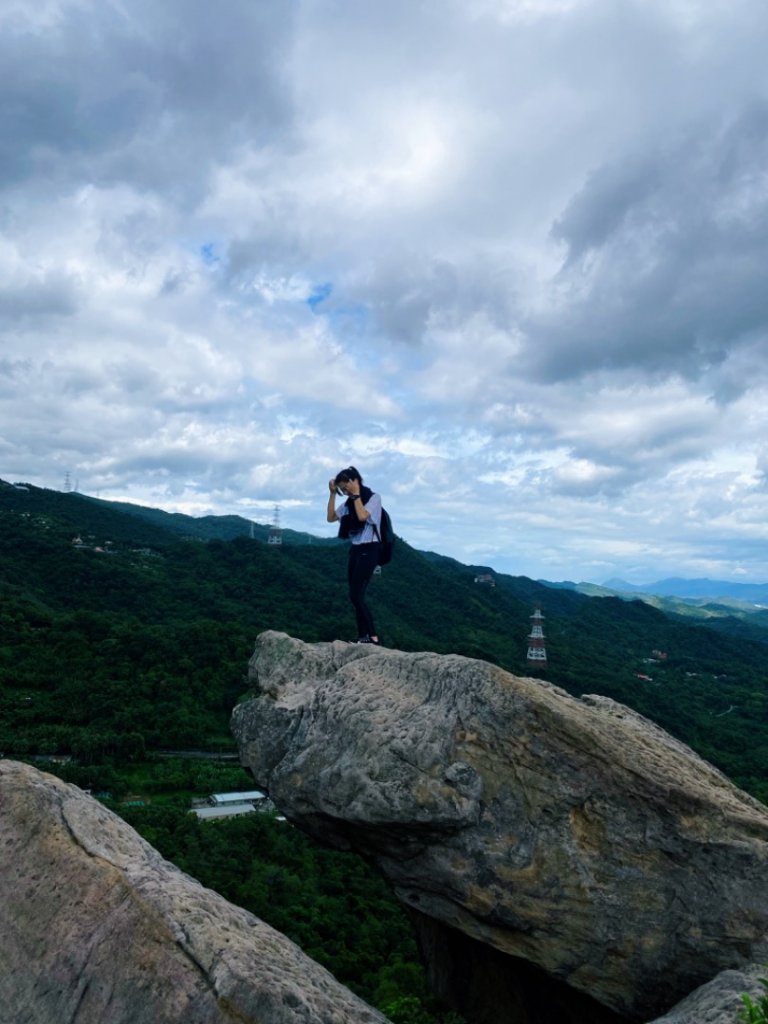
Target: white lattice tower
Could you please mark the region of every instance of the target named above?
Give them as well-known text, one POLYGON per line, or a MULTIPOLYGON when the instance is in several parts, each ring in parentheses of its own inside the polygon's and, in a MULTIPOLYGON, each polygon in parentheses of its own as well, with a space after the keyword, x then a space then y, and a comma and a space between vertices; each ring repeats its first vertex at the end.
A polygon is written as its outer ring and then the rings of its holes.
POLYGON ((282 529, 280 523, 280 509, 278 505, 275 504, 273 514, 273 521, 269 531, 268 542, 270 544, 278 545, 282 544, 282 529))
POLYGON ((531 617, 531 629, 527 639, 527 662, 530 667, 541 667, 547 664, 546 642, 543 628, 544 617, 540 608, 536 607, 531 617))

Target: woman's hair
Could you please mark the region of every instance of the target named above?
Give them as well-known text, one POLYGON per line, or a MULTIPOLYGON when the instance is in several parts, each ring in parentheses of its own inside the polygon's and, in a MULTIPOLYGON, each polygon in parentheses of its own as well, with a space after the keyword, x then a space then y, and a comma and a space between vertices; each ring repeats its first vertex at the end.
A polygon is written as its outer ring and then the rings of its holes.
POLYGON ((345 469, 344 469, 337 474, 335 478, 335 482, 337 485, 343 482, 358 481, 362 484, 363 482, 361 475, 355 467, 351 466, 345 469))

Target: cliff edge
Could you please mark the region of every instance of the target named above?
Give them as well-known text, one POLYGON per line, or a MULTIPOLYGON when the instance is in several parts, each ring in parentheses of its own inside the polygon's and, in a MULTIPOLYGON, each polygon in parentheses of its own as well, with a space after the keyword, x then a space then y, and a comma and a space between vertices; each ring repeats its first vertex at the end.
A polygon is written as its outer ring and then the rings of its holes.
POLYGON ((259 636, 249 671, 257 696, 235 708, 232 723, 243 761, 289 819, 325 842, 357 850, 375 862, 413 914, 436 990, 474 1020, 537 1019, 536 1000, 551 998, 550 1021, 650 1020, 726 969, 744 969, 768 957, 768 811, 681 743, 630 709, 597 695, 575 698, 546 682, 514 676, 479 660, 334 643, 310 644, 270 631, 259 636))

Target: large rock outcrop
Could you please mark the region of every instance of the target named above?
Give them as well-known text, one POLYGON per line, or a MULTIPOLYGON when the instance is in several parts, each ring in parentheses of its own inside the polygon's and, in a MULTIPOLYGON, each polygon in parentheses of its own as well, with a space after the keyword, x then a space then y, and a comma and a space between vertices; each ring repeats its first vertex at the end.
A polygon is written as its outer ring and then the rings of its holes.
POLYGON ((764 961, 768 954, 768 810, 651 722, 605 697, 574 697, 542 681, 516 677, 480 660, 334 643, 310 645, 272 631, 259 636, 249 673, 258 696, 234 709, 233 726, 243 761, 289 819, 324 841, 356 849, 375 861, 403 902, 413 910, 436 988, 475 1020, 650 1020, 722 971, 764 961), (579 992, 598 1002, 571 1010, 579 992), (556 1002, 549 1018, 540 1008, 550 997, 556 1002))
POLYGON ((386 1019, 352 994, 280 933, 202 886, 164 860, 124 822, 80 790, 26 765, 0 760, 0 1023, 5 1024, 324 1024, 386 1024, 386 1019))

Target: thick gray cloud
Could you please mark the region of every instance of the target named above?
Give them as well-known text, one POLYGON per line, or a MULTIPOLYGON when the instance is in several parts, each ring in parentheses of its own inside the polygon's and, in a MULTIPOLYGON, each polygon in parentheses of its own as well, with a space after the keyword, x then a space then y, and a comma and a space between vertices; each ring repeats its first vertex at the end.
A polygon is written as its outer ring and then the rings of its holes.
POLYGON ((761 0, 432 0, 371 5, 322 0, 132 3, 85 0, 5 0, 0 24, 0 476, 61 487, 66 472, 85 491, 198 513, 235 511, 264 520, 279 501, 287 525, 323 531, 324 482, 351 460, 384 492, 403 535, 416 544, 511 571, 552 578, 646 578, 669 573, 767 579, 765 456, 768 314, 764 274, 768 252, 768 12, 761 0))
POLYGON ((0 109, 0 175, 7 182, 43 177, 48 187, 65 188, 80 180, 105 184, 128 181, 139 188, 153 188, 178 198, 191 194, 199 197, 212 166, 240 145, 265 142, 290 131, 291 99, 282 72, 291 38, 292 5, 273 0, 257 4, 231 3, 225 16, 201 0, 173 0, 159 5, 143 0, 127 5, 111 0, 100 4, 45 0, 36 11, 26 11, 20 6, 0 16, 0 89, 7 100, 0 109))
POLYGON ((12 324, 16 329, 23 329, 25 322, 49 316, 73 316, 77 309, 77 292, 76 283, 64 276, 53 272, 48 272, 41 275, 16 282, 12 281, 0 286, 0 323, 12 324))
POLYGON ((649 372, 673 372, 696 379, 710 367, 725 362, 736 346, 751 344, 768 329, 768 296, 761 267, 768 256, 768 185, 760 168, 768 165, 768 103, 759 103, 714 135, 702 128, 652 160, 646 155, 597 170, 554 226, 555 236, 567 244, 568 258, 561 274, 562 287, 574 295, 563 318, 551 315, 533 328, 545 332, 547 345, 539 349, 539 366, 550 379, 578 375, 597 367, 634 367, 649 372))

